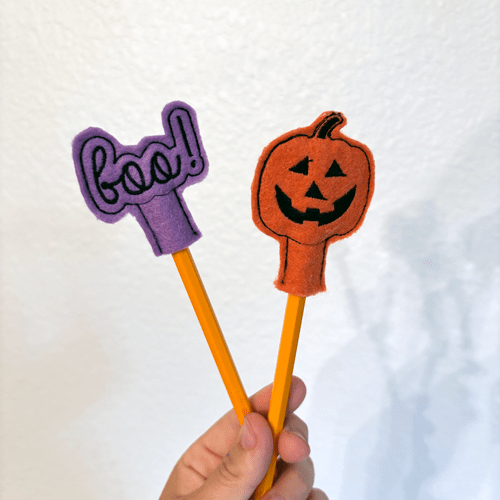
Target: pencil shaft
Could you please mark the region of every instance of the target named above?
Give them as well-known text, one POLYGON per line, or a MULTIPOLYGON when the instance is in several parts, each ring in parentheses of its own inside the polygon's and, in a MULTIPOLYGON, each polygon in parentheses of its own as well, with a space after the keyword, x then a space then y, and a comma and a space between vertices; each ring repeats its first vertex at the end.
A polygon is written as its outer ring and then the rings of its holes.
POLYGON ((285 418, 297 348, 305 302, 305 297, 300 297, 290 294, 288 297, 275 375, 268 415, 268 420, 272 430, 274 442, 274 450, 272 462, 265 477, 257 489, 254 496, 254 500, 258 500, 272 487, 277 460, 278 451, 277 446, 279 436, 283 428, 285 418))
POLYGON ((244 416, 251 412, 251 407, 225 340, 191 254, 188 247, 172 255, 193 307, 225 386, 239 421, 242 425, 244 416))

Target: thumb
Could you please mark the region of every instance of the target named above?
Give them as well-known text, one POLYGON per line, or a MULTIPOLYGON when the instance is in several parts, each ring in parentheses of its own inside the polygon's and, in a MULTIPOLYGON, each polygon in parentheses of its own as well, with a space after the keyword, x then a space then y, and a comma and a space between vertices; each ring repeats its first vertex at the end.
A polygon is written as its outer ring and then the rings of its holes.
POLYGON ((248 500, 264 477, 270 464, 273 450, 272 432, 266 420, 261 414, 251 413, 245 417, 237 439, 229 451, 222 459, 218 466, 209 476, 201 488, 195 492, 191 500, 248 500))

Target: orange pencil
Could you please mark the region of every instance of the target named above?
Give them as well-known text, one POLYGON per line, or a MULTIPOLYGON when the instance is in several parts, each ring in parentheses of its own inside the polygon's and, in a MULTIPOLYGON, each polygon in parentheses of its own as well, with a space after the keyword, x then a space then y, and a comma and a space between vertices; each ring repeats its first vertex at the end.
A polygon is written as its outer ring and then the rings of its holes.
POLYGON ((73 141, 72 147, 76 173, 85 202, 97 218, 107 223, 116 223, 128 213, 134 216, 144 231, 155 255, 172 254, 240 422, 251 409, 231 356, 188 248, 193 243, 199 239, 201 235, 183 198, 183 192, 185 188, 204 179, 208 171, 208 160, 200 135, 195 110, 185 102, 175 101, 166 105, 161 114, 164 134, 144 137, 137 145, 125 146, 109 133, 99 128, 91 127, 79 133, 73 141))
POLYGON ((172 254, 174 260, 207 341, 239 421, 242 425, 244 416, 251 412, 251 406, 242 384, 212 307, 188 247, 172 254))
POLYGON ((277 445, 280 433, 283 429, 290 389, 299 337, 305 301, 305 297, 301 297, 290 294, 288 297, 275 374, 268 416, 268 421, 273 432, 274 450, 272 461, 265 477, 257 489, 254 495, 254 500, 258 500, 272 487, 277 461, 278 454, 277 445))
POLYGON ((330 244, 354 233, 362 224, 372 197, 374 188, 374 166, 372 154, 365 145, 346 136, 341 131, 347 122, 343 113, 329 111, 320 115, 311 125, 293 130, 280 136, 265 147, 258 161, 252 187, 252 214, 254 222, 259 229, 280 243, 280 266, 278 276, 274 283, 278 289, 289 294, 268 418, 274 434, 275 450, 271 466, 264 480, 255 492, 255 500, 259 500, 272 486, 277 458, 276 444, 283 427, 305 298, 326 290, 325 279, 326 252, 330 244))

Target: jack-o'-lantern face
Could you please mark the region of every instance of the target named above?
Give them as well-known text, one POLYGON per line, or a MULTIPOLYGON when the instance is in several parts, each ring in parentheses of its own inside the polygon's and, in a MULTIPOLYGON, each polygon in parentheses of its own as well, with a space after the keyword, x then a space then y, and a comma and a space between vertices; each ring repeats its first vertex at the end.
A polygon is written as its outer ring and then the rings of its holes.
POLYGON ((345 118, 339 113, 325 113, 309 127, 293 131, 279 138, 267 147, 260 159, 256 174, 257 189, 254 189, 254 221, 257 217, 269 232, 277 236, 285 236, 301 244, 315 245, 330 239, 336 240, 346 236, 357 229, 361 223, 373 192, 373 184, 370 165, 373 161, 369 150, 363 145, 339 133, 340 128, 345 124, 345 118))

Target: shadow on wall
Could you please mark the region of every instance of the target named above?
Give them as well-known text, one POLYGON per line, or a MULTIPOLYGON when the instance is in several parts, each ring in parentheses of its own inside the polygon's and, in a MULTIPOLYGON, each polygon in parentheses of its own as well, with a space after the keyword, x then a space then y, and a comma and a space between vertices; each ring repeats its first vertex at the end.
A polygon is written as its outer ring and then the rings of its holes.
MULTIPOLYGON (((326 408, 317 418, 317 427, 330 427, 332 439, 328 443, 329 471, 323 480, 344 499, 411 500, 490 498, 500 499, 500 358, 498 298, 500 294, 500 211, 467 220, 447 216, 445 204, 460 202, 452 188, 444 202, 428 201, 392 217, 386 225, 385 240, 390 251, 391 265, 375 290, 360 294, 352 285, 344 258, 339 264, 357 336, 328 361, 319 372, 313 394, 330 395, 329 402, 313 401, 314 408, 326 408), (450 222, 457 229, 449 231, 450 222)), ((481 168, 490 174, 494 192, 500 189, 498 165, 483 164, 481 168)), ((476 192, 473 201, 480 207, 484 200, 484 193, 476 192)), ((452 165, 445 174, 453 178, 456 165, 452 165)), ((476 164, 462 167, 471 175, 476 164)))

